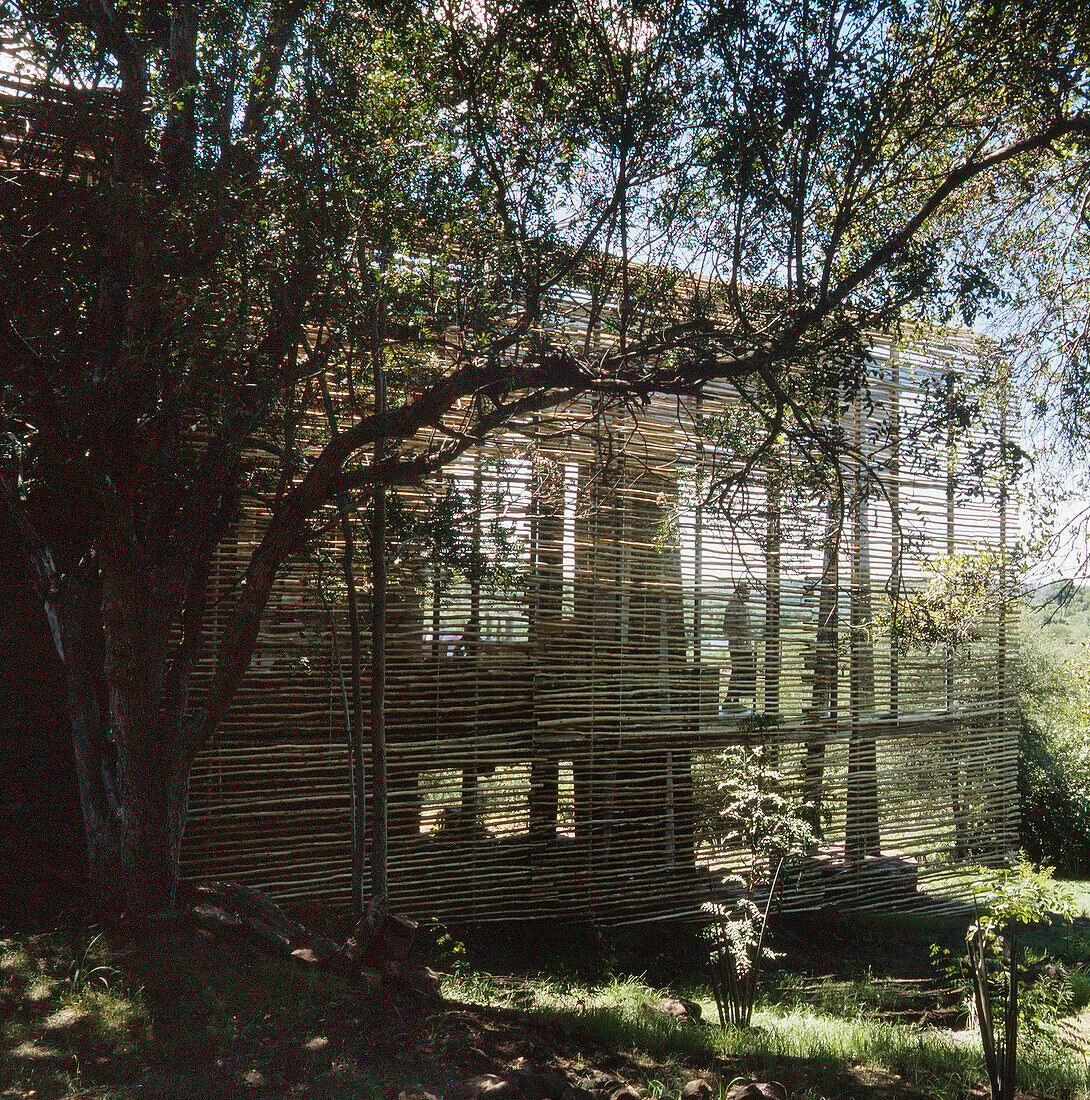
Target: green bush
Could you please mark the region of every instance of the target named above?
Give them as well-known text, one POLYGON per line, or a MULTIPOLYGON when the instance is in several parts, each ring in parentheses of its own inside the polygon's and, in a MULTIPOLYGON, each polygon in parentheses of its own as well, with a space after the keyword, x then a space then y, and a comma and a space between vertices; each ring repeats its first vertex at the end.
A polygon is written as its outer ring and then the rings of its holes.
POLYGON ((1065 646, 1027 630, 1023 636, 1020 688, 1021 732, 1019 763, 1022 846, 1032 861, 1053 865, 1064 878, 1090 876, 1090 658, 1085 647, 1065 646))

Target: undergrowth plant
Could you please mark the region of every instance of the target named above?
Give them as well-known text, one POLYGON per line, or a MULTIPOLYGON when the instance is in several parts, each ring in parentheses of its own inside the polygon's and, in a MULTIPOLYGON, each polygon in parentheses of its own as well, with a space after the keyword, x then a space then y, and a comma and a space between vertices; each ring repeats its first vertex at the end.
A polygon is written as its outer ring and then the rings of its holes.
POLYGON ((464 943, 455 936, 445 924, 437 919, 431 921, 431 934, 434 945, 433 958, 437 966, 448 970, 454 975, 466 975, 472 973, 472 968, 469 962, 467 949, 464 943))
POLYGON ((65 984, 70 995, 77 995, 85 989, 96 985, 102 988, 109 988, 111 982, 120 976, 119 968, 103 963, 96 963, 93 957, 97 947, 104 935, 100 932, 92 937, 81 950, 77 947, 73 952, 73 956, 68 968, 65 980, 65 984))
POLYGON ((711 979, 721 1026, 749 1027, 752 1018, 761 960, 771 955, 764 943, 771 907, 785 862, 813 842, 813 833, 803 815, 803 804, 783 791, 782 777, 769 761, 767 746, 735 746, 720 754, 719 808, 716 824, 712 826, 713 840, 720 846, 742 852, 744 862, 740 871, 724 878, 723 887, 734 892, 724 900, 713 898, 707 907, 711 914, 711 979))
MULTIPOLYGON (((972 887, 976 917, 967 930, 966 971, 971 1000, 971 1013, 980 1034, 991 1100, 1012 1100, 1014 1095, 1020 1030, 1033 1037, 1056 1040, 1056 1021, 1065 1008, 1065 988, 1046 981, 1028 982, 1024 958, 1024 935, 1028 925, 1056 919, 1070 920, 1075 911, 1071 897, 1052 877, 1052 868, 1038 869, 1022 857, 1009 869, 977 869, 977 878, 972 887)), ((932 954, 950 963, 950 952, 935 948, 932 954)))

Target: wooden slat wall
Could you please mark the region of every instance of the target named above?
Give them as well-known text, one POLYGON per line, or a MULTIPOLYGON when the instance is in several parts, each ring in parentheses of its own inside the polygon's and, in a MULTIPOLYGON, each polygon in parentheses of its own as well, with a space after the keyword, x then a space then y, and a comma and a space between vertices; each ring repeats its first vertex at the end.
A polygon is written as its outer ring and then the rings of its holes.
POLYGON ((101 162, 108 154, 110 129, 115 109, 115 95, 110 89, 85 89, 62 83, 42 80, 26 75, 0 71, 0 167, 33 172, 43 176, 93 179, 101 168, 101 162))
MULTIPOLYGON (((821 809, 822 846, 794 878, 786 900, 792 906, 950 904, 967 863, 997 859, 1017 844, 1016 729, 1003 624, 995 620, 962 652, 898 652, 866 628, 888 605, 889 593, 921 583, 924 558, 1000 542, 1002 492, 998 479, 967 497, 969 455, 999 424, 987 409, 977 430, 923 449, 901 440, 935 386, 975 370, 978 352, 970 339, 932 332, 917 352, 878 339, 869 397, 844 414, 841 430, 881 478, 884 491, 834 517, 821 493, 784 495, 767 464, 725 505, 700 503, 699 476, 736 460, 699 430, 702 419, 731 413, 731 395, 711 386, 697 399, 660 401, 635 414, 615 409, 595 426, 589 405, 565 410, 567 434, 556 435, 557 421, 526 426, 464 458, 447 476, 479 507, 485 544, 490 523, 502 523, 512 535, 516 590, 502 592, 432 573, 425 545, 402 553, 390 600, 388 712, 391 901, 402 910, 458 920, 556 915, 623 922, 696 914, 733 854, 710 845, 704 831, 725 747, 761 739, 775 746, 778 768, 821 809), (752 698, 725 706, 731 663, 722 628, 726 603, 743 580, 757 661, 752 698)), ((316 595, 313 568, 298 564, 283 577, 240 698, 195 768, 183 862, 185 876, 238 878, 286 899, 309 898, 347 906, 350 886, 348 775, 344 714, 328 616, 316 595)), ((241 567, 255 534, 239 529, 236 554, 226 548, 220 564, 225 586, 241 567)), ((404 493, 403 509, 422 513, 436 487, 404 493)), ((343 603, 331 609, 345 660, 349 646, 343 603)), ((864 480, 847 463, 847 493, 864 480)))

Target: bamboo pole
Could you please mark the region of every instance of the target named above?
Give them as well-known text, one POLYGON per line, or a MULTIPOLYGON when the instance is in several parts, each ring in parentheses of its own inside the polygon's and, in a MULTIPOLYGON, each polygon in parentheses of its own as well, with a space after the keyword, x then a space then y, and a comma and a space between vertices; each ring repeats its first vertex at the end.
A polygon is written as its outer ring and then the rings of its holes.
MULTIPOLYGON (((372 585, 371 612, 371 698, 372 826, 371 886, 373 898, 386 898, 389 892, 388 869, 388 776, 386 730, 386 645, 387 611, 386 514, 386 490, 379 485, 373 492, 370 541, 372 585)), ((372 359, 376 415, 386 412, 385 342, 385 312, 381 286, 376 285, 374 312, 374 342, 372 359)), ((375 443, 374 460, 380 462, 386 451, 382 440, 375 443)))

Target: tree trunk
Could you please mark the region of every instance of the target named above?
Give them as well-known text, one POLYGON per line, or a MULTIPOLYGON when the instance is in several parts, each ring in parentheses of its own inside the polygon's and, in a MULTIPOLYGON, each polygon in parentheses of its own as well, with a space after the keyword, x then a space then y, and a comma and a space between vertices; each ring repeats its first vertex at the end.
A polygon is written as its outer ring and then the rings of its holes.
MULTIPOLYGON (((196 651, 182 636, 169 678, 166 657, 173 624, 179 620, 182 588, 203 593, 205 554, 199 554, 183 584, 168 584, 158 557, 150 568, 135 540, 112 539, 104 552, 89 551, 63 575, 55 567, 53 556, 7 483, 0 481, 0 495, 19 531, 26 563, 41 596, 65 673, 66 691, 88 860, 88 874, 93 902, 102 914, 113 915, 169 908, 173 903, 188 793, 188 780, 197 744, 185 735, 186 685, 196 651)), ((199 639, 200 603, 186 609, 190 638, 199 639)))
POLYGON ((109 910, 116 910, 120 898, 124 910, 130 913, 157 911, 173 907, 178 875, 179 856, 187 802, 189 769, 169 760, 161 760, 142 752, 129 752, 121 755, 122 792, 125 814, 118 824, 118 859, 98 860, 92 864, 92 886, 98 899, 106 902, 109 910))
MULTIPOLYGON (((177 746, 180 731, 164 728, 164 720, 154 721, 156 728, 141 727, 132 710, 119 710, 102 715, 78 648, 70 643, 66 665, 72 730, 88 857, 88 875, 93 903, 101 913, 144 912, 170 908, 173 904, 188 795, 188 785, 191 762, 182 760, 175 750, 160 755, 149 746, 154 743, 177 746)), ((141 708, 136 713, 148 714, 153 708, 141 708)), ((66 639, 73 640, 73 631, 66 631, 66 639)))
MULTIPOLYGON (((69 578, 55 612, 58 628, 54 635, 59 654, 64 664, 68 707, 90 875, 93 881, 101 870, 118 861, 120 809, 116 778, 116 759, 107 736, 100 700, 103 685, 97 682, 92 670, 100 667, 102 642, 98 616, 101 600, 96 570, 92 560, 84 560, 69 578)), ((101 896, 118 889, 119 878, 101 896)))
POLYGON ((162 708, 163 641, 169 628, 145 598, 140 576, 131 574, 102 583, 92 557, 69 577, 60 613, 70 715, 88 855, 88 871, 93 903, 102 913, 135 913, 170 908, 174 900, 192 757, 182 752, 181 716, 162 708), (97 683, 92 669, 105 669, 104 682, 97 683))

